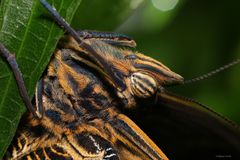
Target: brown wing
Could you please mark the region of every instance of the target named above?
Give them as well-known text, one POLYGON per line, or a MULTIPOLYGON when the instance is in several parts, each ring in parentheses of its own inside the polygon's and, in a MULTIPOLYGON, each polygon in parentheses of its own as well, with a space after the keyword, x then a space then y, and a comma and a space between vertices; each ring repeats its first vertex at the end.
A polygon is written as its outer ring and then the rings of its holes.
POLYGON ((71 155, 67 153, 61 145, 62 144, 58 144, 54 145, 42 148, 38 148, 38 149, 27 154, 20 158, 21 157, 12 157, 8 159, 19 160, 57 160, 74 160, 71 155))
MULTIPOLYGON (((119 158, 117 152, 109 141, 102 137, 105 133, 103 133, 100 136, 96 131, 89 132, 83 129, 80 131, 76 130, 71 133, 65 133, 57 135, 52 133, 49 129, 41 125, 40 121, 31 120, 23 126, 24 122, 22 120, 22 127, 16 135, 12 144, 4 158, 4 160, 25 160, 23 159, 32 160, 75 160, 88 159, 94 160, 101 159, 118 160, 119 158)), ((24 120, 29 120, 28 118, 24 120)))
POLYGON ((6 155, 5 160, 12 159, 16 160, 21 159, 40 159, 38 160, 46 159, 53 160, 57 159, 59 160, 63 159, 66 160, 79 159, 77 160, 85 159, 94 160, 94 159, 116 160, 120 159, 125 160, 131 159, 138 160, 145 159, 143 160, 167 159, 163 152, 149 139, 147 135, 128 118, 124 115, 115 113, 109 110, 102 114, 110 115, 103 118, 95 119, 89 123, 92 125, 86 124, 80 124, 79 129, 71 132, 67 132, 57 135, 50 132, 48 128, 46 128, 40 124, 36 124, 32 121, 28 127, 25 126, 12 144, 13 144, 6 155), (109 117, 114 115, 114 117, 109 117))
POLYGON ((111 131, 112 137, 112 142, 114 146, 119 154, 120 159, 128 160, 126 159, 143 160, 141 159, 148 160, 153 160, 157 159, 161 160, 165 160, 169 159, 166 156, 159 148, 142 130, 130 119, 126 116, 122 114, 117 114, 117 115, 107 121, 106 125, 105 129, 106 128, 111 131))
POLYGON ((151 108, 151 111, 140 112, 138 116, 132 116, 133 120, 148 134, 165 153, 171 159, 195 159, 196 157, 201 158, 210 158, 214 159, 218 156, 238 157, 240 152, 240 133, 238 125, 230 121, 201 104, 193 100, 176 96, 165 91, 157 95, 157 102, 155 105, 143 104, 146 106, 138 106, 143 107, 151 108))

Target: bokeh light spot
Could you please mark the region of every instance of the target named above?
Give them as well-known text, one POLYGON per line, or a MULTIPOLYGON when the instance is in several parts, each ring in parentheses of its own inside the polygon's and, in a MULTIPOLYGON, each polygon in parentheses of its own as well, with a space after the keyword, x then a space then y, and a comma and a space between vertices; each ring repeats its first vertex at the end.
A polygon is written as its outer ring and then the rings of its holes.
POLYGON ((152 0, 152 2, 154 6, 155 7, 160 10, 162 11, 166 11, 171 10, 175 7, 178 2, 178 0, 152 0))

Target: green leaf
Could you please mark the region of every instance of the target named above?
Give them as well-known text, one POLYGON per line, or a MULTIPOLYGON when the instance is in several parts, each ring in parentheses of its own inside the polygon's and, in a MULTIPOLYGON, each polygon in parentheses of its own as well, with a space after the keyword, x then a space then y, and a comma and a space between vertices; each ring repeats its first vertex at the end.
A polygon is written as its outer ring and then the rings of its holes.
MULTIPOLYGON (((21 71, 22 71, 26 87, 27 87, 28 93, 32 98, 36 84, 42 73, 46 67, 58 41, 58 39, 62 36, 63 32, 61 28, 49 18, 49 14, 47 12, 41 5, 38 0, 0 0, 0 42, 3 43, 10 52, 15 53, 21 71)), ((0 60, 0 158, 3 156, 13 137, 22 114, 25 112, 25 107, 19 95, 15 80, 6 62, 1 57, 0 60)), ((82 0, 73 0, 69 1, 63 0, 55 0, 53 4, 63 17, 69 22, 72 18, 81 1, 82 0)))

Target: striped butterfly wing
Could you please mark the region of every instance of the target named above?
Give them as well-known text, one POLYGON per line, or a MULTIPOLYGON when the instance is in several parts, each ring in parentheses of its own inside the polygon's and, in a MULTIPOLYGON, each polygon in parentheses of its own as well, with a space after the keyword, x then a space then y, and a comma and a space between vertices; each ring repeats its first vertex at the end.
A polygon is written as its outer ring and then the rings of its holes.
POLYGON ((156 143, 159 147, 163 149, 170 159, 195 159, 196 157, 200 159, 214 159, 219 156, 232 157, 234 158, 239 157, 240 151, 240 129, 238 125, 230 121, 203 105, 193 100, 175 95, 165 91, 157 95, 157 102, 155 105, 145 104, 142 107, 152 108, 149 110, 140 111, 138 115, 130 116, 156 143))
POLYGON ((78 134, 62 135, 61 140, 57 136, 50 132, 44 127, 40 124, 35 126, 27 126, 30 128, 25 128, 24 132, 20 133, 19 137, 16 138, 15 141, 9 150, 9 152, 4 159, 23 160, 45 160, 43 159, 52 160, 56 160, 54 159, 61 160, 89 159, 95 160, 99 159, 119 160, 118 155, 109 142, 100 136, 93 133, 87 132, 83 132, 78 134))
POLYGON ((54 159, 65 160, 73 160, 73 156, 68 153, 63 146, 63 145, 64 144, 55 142, 55 145, 50 143, 54 141, 54 137, 52 137, 50 141, 50 139, 44 139, 48 142, 43 143, 38 140, 43 138, 41 137, 32 137, 25 135, 25 137, 23 140, 23 133, 20 138, 19 136, 16 140, 17 141, 14 146, 11 146, 8 151, 9 153, 6 154, 4 160, 43 160, 45 159, 50 160, 54 159), (33 138, 33 141, 30 140, 33 138))
POLYGON ((114 115, 114 119, 108 117, 105 121, 101 118, 93 121, 91 125, 87 124, 81 125, 87 128, 96 127, 91 132, 87 131, 89 129, 81 129, 70 132, 72 133, 65 132, 61 134, 53 133, 39 123, 33 120, 22 128, 22 132, 16 137, 11 147, 6 155, 5 160, 12 159, 16 160, 21 159, 25 159, 29 160, 40 159, 38 160, 47 159, 52 160, 56 159, 63 160, 87 159, 92 160, 116 160, 121 159, 125 160, 130 159, 139 160, 143 159, 147 160, 160 159, 168 159, 164 154, 138 126, 127 117, 111 110, 108 114, 110 115, 114 115))

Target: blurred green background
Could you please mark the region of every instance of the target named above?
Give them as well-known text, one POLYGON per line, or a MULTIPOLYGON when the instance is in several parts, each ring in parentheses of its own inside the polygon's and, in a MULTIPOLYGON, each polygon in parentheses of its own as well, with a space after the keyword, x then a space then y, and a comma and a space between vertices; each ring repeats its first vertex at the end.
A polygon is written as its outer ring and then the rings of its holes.
MULTIPOLYGON (((190 79, 208 72, 234 60, 240 57, 240 1, 234 0, 230 1, 224 0, 219 1, 215 0, 208 1, 196 0, 193 1, 187 0, 118 0, 114 1, 106 0, 83 0, 71 25, 77 29, 88 29, 104 31, 114 31, 126 34, 134 38, 137 43, 137 50, 157 59, 162 62, 176 72, 180 74, 186 79, 190 79)), ((167 89, 177 94, 195 99, 201 103, 208 106, 228 118, 240 123, 240 109, 239 105, 240 101, 240 64, 205 80, 186 85, 174 86, 167 89)))

